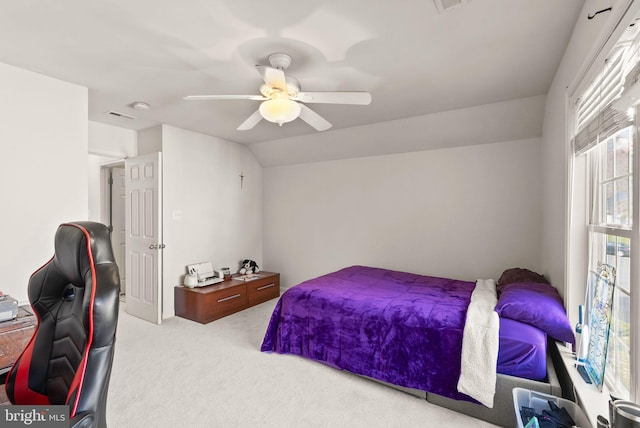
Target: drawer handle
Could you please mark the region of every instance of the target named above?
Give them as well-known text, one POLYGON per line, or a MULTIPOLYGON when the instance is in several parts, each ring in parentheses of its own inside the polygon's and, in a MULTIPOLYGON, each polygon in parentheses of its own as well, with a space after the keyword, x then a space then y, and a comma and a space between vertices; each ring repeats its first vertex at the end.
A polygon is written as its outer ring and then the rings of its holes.
POLYGON ((259 291, 272 287, 276 286, 275 285, 275 283, 273 283, 263 286, 257 288, 256 290, 259 291))
POLYGON ((241 294, 237 294, 221 299, 217 300, 218 303, 220 303, 237 298, 241 296, 241 294))

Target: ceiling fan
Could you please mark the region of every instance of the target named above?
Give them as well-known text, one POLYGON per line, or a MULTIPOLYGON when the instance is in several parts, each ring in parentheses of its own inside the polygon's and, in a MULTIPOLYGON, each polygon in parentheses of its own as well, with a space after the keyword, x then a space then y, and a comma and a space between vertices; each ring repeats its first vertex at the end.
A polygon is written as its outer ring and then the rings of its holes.
POLYGON ((268 58, 270 66, 256 65, 256 68, 264 81, 260 88, 261 95, 193 95, 185 96, 184 100, 233 100, 242 99, 262 101, 259 108, 236 129, 241 130, 248 130, 252 128, 263 119, 276 123, 281 126, 285 123, 293 121, 298 117, 319 131, 327 130, 333 125, 304 104, 309 103, 347 104, 368 105, 371 101, 371 95, 367 92, 303 92, 297 79, 290 76, 285 76, 284 70, 291 64, 291 57, 283 53, 273 53, 268 58))

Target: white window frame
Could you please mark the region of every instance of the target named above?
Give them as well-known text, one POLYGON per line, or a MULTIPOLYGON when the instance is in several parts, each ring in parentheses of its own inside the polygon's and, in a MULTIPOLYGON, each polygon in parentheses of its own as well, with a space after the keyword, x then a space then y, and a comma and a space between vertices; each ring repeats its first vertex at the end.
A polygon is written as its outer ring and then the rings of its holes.
MULTIPOLYGON (((622 233, 631 238, 631 250, 632 260, 630 268, 630 323, 632 327, 630 342, 630 400, 640 403, 640 217, 640 164, 639 157, 640 147, 638 123, 633 123, 633 139, 635 147, 632 160, 633 169, 632 210, 632 229, 622 233)), ((588 89, 594 81, 609 82, 613 80, 603 77, 606 73, 603 68, 606 64, 605 57, 613 58, 616 41, 621 39, 628 26, 621 25, 612 32, 608 41, 601 47, 587 71, 583 71, 581 83, 570 91, 570 100, 574 110, 568 108, 572 113, 568 122, 568 132, 575 152, 569 156, 578 158, 579 154, 588 151, 591 146, 586 147, 578 143, 581 137, 588 135, 594 128, 588 117, 594 115, 589 113, 578 115, 577 110, 590 93, 588 89), (608 47, 608 53, 604 53, 608 47), (575 149, 581 147, 581 151, 575 149)), ((588 228, 584 227, 590 216, 585 214, 586 223, 582 223, 582 232, 576 232, 573 228, 581 226, 573 221, 583 216, 571 213, 580 208, 574 204, 574 191, 576 186, 573 166, 575 161, 571 160, 569 166, 570 179, 569 186, 570 198, 568 207, 569 211, 567 260, 569 264, 568 268, 565 301, 568 305, 567 310, 574 320, 577 316, 577 304, 584 304, 584 289, 587 278, 587 270, 576 271, 576 267, 584 265, 585 269, 589 264, 588 255, 584 245, 589 245, 588 228)), ((633 47, 636 56, 640 58, 640 38, 633 41, 633 47)), ((640 16, 640 6, 629 10, 633 16, 640 16)), ((607 96, 599 96, 605 104, 612 99, 607 96)), ((635 116, 639 122, 638 114, 640 108, 634 106, 635 116)), ((611 116, 601 116, 600 123, 605 122, 611 116)), ((622 73, 629 73, 629 68, 625 66, 622 73)), ((602 105, 599 109, 602 113, 605 110, 602 105)), ((625 80, 624 85, 629 86, 629 82, 625 80)))
MULTIPOLYGON (((594 209, 591 205, 596 205, 599 212, 594 219, 598 224, 591 224, 587 215, 587 240, 589 248, 593 248, 591 242, 592 233, 629 239, 633 248, 638 228, 637 212, 639 204, 638 197, 638 175, 637 171, 638 147, 637 135, 638 126, 634 123, 630 131, 632 153, 630 170, 623 174, 616 174, 615 170, 610 178, 603 177, 604 171, 601 166, 597 172, 589 171, 587 177, 590 187, 594 185, 599 187, 599 201, 588 200, 587 211, 594 209), (629 207, 632 211, 631 226, 607 222, 606 207, 606 195, 603 189, 605 184, 618 180, 631 177, 632 192, 628 193, 631 200, 629 207), (592 179, 592 174, 599 174, 595 183, 592 179)), ((622 287, 619 275, 616 281, 615 293, 622 293, 629 296, 630 304, 634 296, 640 292, 637 280, 634 281, 632 273, 635 265, 640 264, 640 257, 631 248, 629 261, 630 265, 628 289, 622 287)), ((634 382, 633 343, 640 334, 640 327, 632 322, 633 306, 630 306, 630 335, 629 354, 630 362, 629 397, 623 397, 630 399, 635 396, 637 389, 634 382)), ((605 138, 591 150, 599 150, 599 162, 606 162, 606 153, 601 153, 607 149, 601 146, 606 143, 617 134, 613 133, 605 138)), ((605 370, 605 383, 609 390, 615 392, 619 391, 617 384, 618 379, 612 377, 610 370, 605 370)), ((609 344, 613 340, 625 344, 616 337, 616 332, 612 327, 609 333, 609 344)), ((618 271, 620 259, 617 253, 617 246, 614 246, 614 254, 618 271)), ((592 259, 587 261, 587 265, 597 261, 605 264, 608 260, 592 259)), ((607 366, 611 360, 612 355, 608 354, 607 359, 607 366)), ((591 264, 591 270, 597 267, 591 264)))

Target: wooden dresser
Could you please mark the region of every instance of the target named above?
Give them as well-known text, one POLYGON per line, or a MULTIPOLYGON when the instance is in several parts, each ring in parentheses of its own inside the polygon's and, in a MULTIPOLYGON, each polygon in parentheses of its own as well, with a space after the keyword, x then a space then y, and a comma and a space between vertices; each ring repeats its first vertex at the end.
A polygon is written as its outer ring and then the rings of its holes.
POLYGON ((280 273, 262 271, 256 274, 258 278, 246 281, 239 279, 239 275, 235 275, 229 280, 216 284, 204 287, 190 288, 179 286, 175 287, 175 315, 204 324, 280 296, 280 273))
POLYGON ((23 306, 19 308, 17 317, 12 320, 0 322, 0 375, 8 372, 14 363, 27 345, 34 333, 37 320, 30 306, 23 306))

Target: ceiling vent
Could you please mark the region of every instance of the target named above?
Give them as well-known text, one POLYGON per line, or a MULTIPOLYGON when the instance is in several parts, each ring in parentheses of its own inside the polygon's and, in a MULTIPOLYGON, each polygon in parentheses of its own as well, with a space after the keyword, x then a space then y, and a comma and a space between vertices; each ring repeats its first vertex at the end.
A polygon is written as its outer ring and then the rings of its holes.
POLYGON ((469 3, 472 0, 434 0, 435 5, 439 13, 441 14, 445 12, 461 5, 469 3))
POLYGON ((115 111, 108 111, 107 114, 112 116, 127 119, 134 120, 135 118, 136 117, 132 116, 119 112, 115 111))

